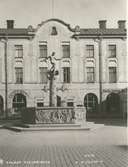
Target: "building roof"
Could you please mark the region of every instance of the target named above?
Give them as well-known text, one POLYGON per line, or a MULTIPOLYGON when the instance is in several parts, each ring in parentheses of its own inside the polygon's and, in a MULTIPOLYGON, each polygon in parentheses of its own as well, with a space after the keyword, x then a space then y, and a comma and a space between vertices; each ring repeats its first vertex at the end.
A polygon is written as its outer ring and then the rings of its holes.
POLYGON ((104 29, 100 29, 96 28, 92 29, 90 28, 88 29, 80 29, 80 35, 126 35, 126 29, 121 29, 117 28, 119 29, 115 28, 114 30, 114 28, 108 29, 109 28, 104 29))
POLYGON ((2 28, 1 30, 0 28, 0 35, 29 35, 29 30, 26 28, 20 28, 6 29, 2 28))
MULTIPOLYGON (((83 29, 84 28, 80 29, 80 32, 76 34, 73 35, 78 36, 82 36, 86 35, 84 36, 99 35, 106 35, 104 36, 111 35, 124 35, 122 36, 126 35, 126 29, 113 28, 109 29, 108 28, 104 29, 95 28, 83 29)), ((26 36, 34 34, 36 30, 34 28, 33 31, 31 31, 27 28, 17 28, 9 29, 1 28, 0 31, 0 35, 5 36, 3 35, 14 36, 12 35, 21 36, 26 36)), ((74 31, 75 33, 75 28, 74 31)))

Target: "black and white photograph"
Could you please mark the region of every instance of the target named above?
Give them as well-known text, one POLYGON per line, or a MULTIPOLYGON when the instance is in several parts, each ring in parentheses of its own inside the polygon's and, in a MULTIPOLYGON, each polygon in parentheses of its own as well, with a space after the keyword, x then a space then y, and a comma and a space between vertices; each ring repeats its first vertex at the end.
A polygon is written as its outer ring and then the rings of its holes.
POLYGON ((128 81, 127 30, 127 0, 0 0, 0 167, 128 167, 128 136, 127 117, 128 113, 127 106, 128 81))

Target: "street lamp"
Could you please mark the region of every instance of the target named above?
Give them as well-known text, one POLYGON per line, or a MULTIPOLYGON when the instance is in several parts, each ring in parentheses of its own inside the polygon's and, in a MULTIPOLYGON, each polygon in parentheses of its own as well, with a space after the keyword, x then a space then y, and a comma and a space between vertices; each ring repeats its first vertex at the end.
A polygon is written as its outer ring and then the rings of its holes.
POLYGON ((3 39, 1 39, 1 42, 4 43, 4 56, 5 70, 5 117, 8 118, 8 78, 7 65, 7 48, 8 40, 7 36, 3 39))

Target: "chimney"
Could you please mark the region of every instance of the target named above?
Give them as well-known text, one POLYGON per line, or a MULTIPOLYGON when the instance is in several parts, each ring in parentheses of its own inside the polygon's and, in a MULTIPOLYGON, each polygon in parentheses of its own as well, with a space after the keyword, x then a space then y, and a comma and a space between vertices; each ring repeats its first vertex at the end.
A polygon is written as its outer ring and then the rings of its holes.
POLYGON ((106 29, 106 20, 99 20, 99 28, 102 29, 106 29))
POLYGON ((7 29, 13 29, 14 27, 14 20, 7 20, 7 29))
POLYGON ((126 27, 125 26, 125 22, 127 21, 123 20, 119 20, 118 23, 118 28, 121 29, 125 29, 126 27))

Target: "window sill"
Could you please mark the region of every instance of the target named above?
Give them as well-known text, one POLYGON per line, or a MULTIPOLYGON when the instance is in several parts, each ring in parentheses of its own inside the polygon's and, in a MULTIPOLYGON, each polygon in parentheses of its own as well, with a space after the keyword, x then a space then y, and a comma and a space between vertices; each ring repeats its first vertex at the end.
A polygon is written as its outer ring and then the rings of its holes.
POLYGON ((96 82, 93 81, 91 82, 85 82, 88 84, 94 84, 96 82))
POLYGON ((71 84, 71 82, 61 82, 64 84, 71 84))
POLYGON ((62 59, 71 59, 71 57, 62 57, 62 59))
POLYGON ((44 82, 46 83, 42 82, 44 83, 40 82, 39 84, 45 85, 49 82, 44 82))
POLYGON ((108 57, 108 59, 117 59, 116 55, 115 57, 108 57))
POLYGON ((48 57, 39 57, 39 59, 46 59, 48 57))
POLYGON ((109 84, 114 84, 118 82, 116 82, 109 82, 109 84))
POLYGON ((93 57, 85 57, 88 59, 94 59, 94 55, 93 57))
POLYGON ((23 59, 23 57, 15 57, 15 59, 23 59))

